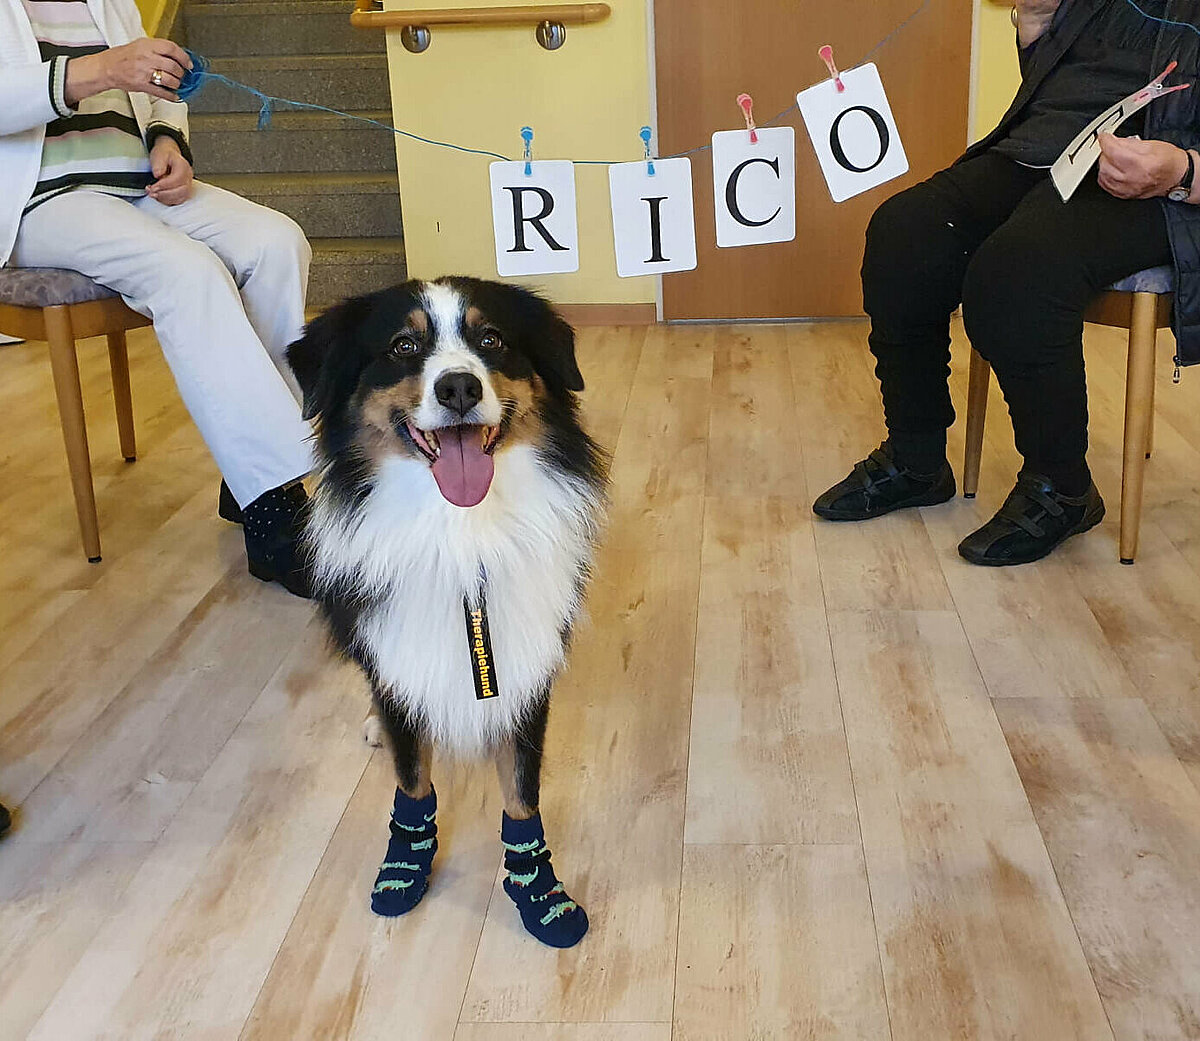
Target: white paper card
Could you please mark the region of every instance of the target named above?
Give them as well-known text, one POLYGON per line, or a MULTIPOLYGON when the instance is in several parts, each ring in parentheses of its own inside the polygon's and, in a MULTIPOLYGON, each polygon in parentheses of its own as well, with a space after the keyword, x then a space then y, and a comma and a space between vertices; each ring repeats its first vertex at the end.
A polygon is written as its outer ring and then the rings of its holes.
POLYGON ((1157 98, 1173 91, 1153 83, 1131 95, 1099 115, 1083 129, 1051 167, 1051 178, 1064 202, 1069 200, 1101 155, 1098 136, 1103 133, 1112 133, 1131 116, 1145 107, 1157 98))
POLYGON ((758 129, 758 143, 752 143, 747 129, 713 134, 712 147, 717 244, 722 248, 791 241, 796 237, 795 133, 792 127, 758 129))
POLYGON ((841 202, 905 174, 910 167, 876 65, 869 63, 840 74, 845 91, 839 92, 834 79, 827 79, 799 93, 797 101, 833 200, 841 202))
POLYGON ((610 191, 617 269, 622 278, 696 269, 697 259, 691 162, 687 157, 654 161, 655 174, 650 175, 646 161, 613 165, 609 167, 610 191))
POLYGON ((575 272, 579 270, 579 245, 574 164, 569 161, 534 161, 527 176, 525 161, 491 163, 490 177, 498 275, 502 277, 575 272))

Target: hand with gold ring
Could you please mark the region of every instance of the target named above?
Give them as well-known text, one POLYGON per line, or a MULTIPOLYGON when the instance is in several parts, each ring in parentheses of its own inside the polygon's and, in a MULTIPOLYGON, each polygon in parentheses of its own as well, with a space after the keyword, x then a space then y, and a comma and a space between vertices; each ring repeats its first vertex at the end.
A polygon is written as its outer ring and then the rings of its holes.
POLYGON ((74 106, 81 100, 114 88, 133 93, 139 92, 168 101, 178 101, 177 90, 186 70, 191 69, 192 63, 185 51, 171 40, 141 38, 132 42, 96 53, 70 58, 67 64, 65 95, 68 104, 74 106))

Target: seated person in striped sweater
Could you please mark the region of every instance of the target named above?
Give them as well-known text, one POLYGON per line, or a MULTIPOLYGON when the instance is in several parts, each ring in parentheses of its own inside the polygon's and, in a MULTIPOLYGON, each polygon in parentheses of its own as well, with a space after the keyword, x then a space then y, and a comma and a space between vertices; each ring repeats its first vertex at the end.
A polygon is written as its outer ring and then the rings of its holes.
POLYGON ((174 93, 191 60, 171 41, 146 38, 133 0, 0 0, 0 265, 72 268, 119 292, 130 306, 151 318, 180 393, 223 474, 221 515, 243 523, 250 572, 263 580, 278 581, 295 594, 309 596, 308 575, 296 547, 307 499, 300 479, 310 469, 309 428, 301 417, 296 386, 282 352, 302 332, 310 250, 301 229, 287 217, 194 179, 187 135, 187 110, 174 93))

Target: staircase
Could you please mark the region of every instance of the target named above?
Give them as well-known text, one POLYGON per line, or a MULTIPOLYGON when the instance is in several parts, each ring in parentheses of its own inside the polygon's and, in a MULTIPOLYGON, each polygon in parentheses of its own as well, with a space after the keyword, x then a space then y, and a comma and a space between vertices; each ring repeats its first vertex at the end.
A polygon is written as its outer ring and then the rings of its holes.
MULTIPOLYGON (((253 96, 212 82, 190 102, 191 144, 200 178, 292 216, 308 234, 314 253, 308 307, 319 310, 341 299, 402 281, 406 277, 394 137, 381 129, 330 114, 278 107, 269 130, 256 130, 258 104, 253 96)), ((185 0, 179 36, 187 46, 211 59, 213 70, 272 95, 323 105, 390 123, 392 116, 383 34, 351 28, 348 18, 354 4, 340 0, 185 0)))

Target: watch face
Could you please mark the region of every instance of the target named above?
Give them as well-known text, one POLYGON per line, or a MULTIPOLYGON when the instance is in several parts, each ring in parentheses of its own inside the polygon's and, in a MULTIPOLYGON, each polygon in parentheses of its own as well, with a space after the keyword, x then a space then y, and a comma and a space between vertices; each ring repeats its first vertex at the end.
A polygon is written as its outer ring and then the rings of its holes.
POLYGON ((1168 197, 1171 201, 1182 202, 1187 200, 1190 194, 1189 189, 1181 187, 1176 187, 1169 192, 1168 197))

